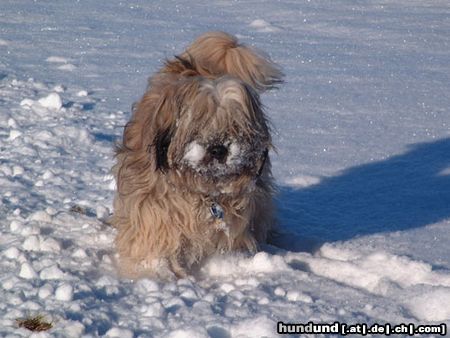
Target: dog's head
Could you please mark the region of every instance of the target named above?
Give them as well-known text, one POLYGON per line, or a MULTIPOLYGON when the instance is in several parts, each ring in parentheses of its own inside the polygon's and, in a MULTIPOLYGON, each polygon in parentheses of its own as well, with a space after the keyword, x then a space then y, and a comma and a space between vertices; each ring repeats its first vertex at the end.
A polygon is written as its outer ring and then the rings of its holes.
MULTIPOLYGON (((151 163, 151 169, 165 176, 177 186, 207 194, 239 193, 262 173, 266 161, 267 153, 271 146, 271 140, 267 121, 260 103, 258 94, 248 85, 237 79, 225 76, 212 80, 199 77, 176 79, 162 86, 158 96, 141 100, 138 110, 155 110, 142 115, 147 117, 140 121, 135 121, 128 131, 129 139, 124 141, 125 145, 137 146, 148 151, 148 159, 151 163), (137 123, 141 128, 140 133, 132 131, 138 128, 137 123)), ((158 79, 159 83, 164 82, 158 79)))

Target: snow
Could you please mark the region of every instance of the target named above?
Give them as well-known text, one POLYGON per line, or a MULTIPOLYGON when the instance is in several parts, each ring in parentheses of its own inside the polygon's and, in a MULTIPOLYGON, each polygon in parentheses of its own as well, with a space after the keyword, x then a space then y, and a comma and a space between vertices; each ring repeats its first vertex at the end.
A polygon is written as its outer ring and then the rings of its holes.
POLYGON ((272 256, 265 252, 258 252, 253 256, 248 258, 244 256, 236 254, 232 255, 227 255, 226 258, 220 256, 211 258, 208 263, 205 264, 204 269, 208 275, 215 277, 236 276, 240 276, 248 274, 252 275, 262 273, 273 273, 280 272, 284 270, 289 270, 284 260, 278 256, 272 256))
POLYGON ((19 137, 23 135, 23 133, 21 131, 17 130, 10 130, 9 136, 9 140, 13 141, 19 137))
POLYGON ((70 284, 64 283, 57 288, 55 292, 55 299, 62 301, 71 301, 73 297, 73 288, 70 284))
POLYGON ((66 63, 69 61, 66 58, 58 56, 51 56, 47 58, 46 61, 50 63, 66 63))
POLYGON ((19 276, 26 279, 32 279, 37 278, 38 275, 37 274, 31 265, 27 262, 26 262, 22 264, 20 269, 19 276))
POLYGON ((133 337, 133 333, 131 330, 120 328, 114 327, 112 328, 106 332, 105 337, 112 338, 131 338, 133 337))
POLYGON ((49 284, 44 284, 43 286, 39 288, 38 294, 39 298, 45 299, 52 295, 53 295, 54 291, 52 286, 49 284))
POLYGON ((183 159, 188 162, 191 167, 196 168, 205 155, 205 148, 197 142, 193 141, 187 145, 185 153, 183 159))
POLYGON ((268 33, 280 31, 281 30, 277 27, 276 27, 270 23, 262 19, 255 19, 257 20, 253 20, 249 25, 249 27, 254 29, 258 32, 268 33))
POLYGON ((239 164, 242 160, 241 156, 240 158, 241 152, 241 147, 238 142, 232 142, 229 146, 229 154, 226 161, 227 165, 239 164))
POLYGON ((43 268, 40 272, 40 279, 45 280, 58 280, 65 279, 65 275, 64 273, 57 265, 53 264, 53 265, 43 268))
POLYGON ((450 310, 448 306, 442 306, 443 304, 447 304, 450 300, 450 289, 446 289, 442 289, 434 290, 415 296, 410 300, 408 301, 409 305, 408 307, 412 314, 418 318, 424 321, 447 321, 450 315, 450 310))
POLYGON ((198 329, 190 328, 186 328, 181 330, 176 330, 170 333, 167 337, 170 338, 208 338, 209 336, 207 332, 204 328, 196 328, 198 329))
POLYGON ((70 72, 75 71, 77 67, 75 65, 71 64, 63 64, 65 65, 61 65, 57 67, 59 70, 70 71, 70 72))
MULTIPOLYGON (((37 337, 276 337, 276 323, 381 323, 450 324, 450 124, 450 34, 450 7, 447 1, 394 0, 380 3, 351 0, 335 1, 289 1, 208 2, 137 1, 132 4, 116 0, 105 3, 68 1, 38 2, 4 0, 0 4, 0 271, 0 337, 30 337, 30 331, 17 327, 16 318, 42 314, 55 325, 50 331, 31 335, 37 337), (270 55, 283 69, 287 80, 278 90, 263 94, 262 99, 271 122, 276 151, 271 152, 271 161, 279 192, 277 196, 277 232, 258 254, 235 253, 211 257, 190 277, 165 282, 157 279, 125 280, 116 274, 114 244, 115 230, 108 225, 115 183, 110 171, 114 161, 114 141, 119 140, 130 115, 131 104, 142 96, 148 78, 162 63, 206 30, 225 30, 270 55)), ((190 145, 186 160, 194 166, 203 158, 204 150, 199 143, 190 145)), ((231 143, 231 158, 237 161, 245 149, 231 143)))
POLYGON ((62 106, 62 102, 61 98, 58 93, 50 93, 49 95, 45 97, 38 100, 38 101, 43 107, 48 108, 54 110, 59 110, 62 106))
POLYGON ((79 91, 76 95, 79 97, 86 97, 88 96, 88 92, 86 90, 83 90, 79 91))

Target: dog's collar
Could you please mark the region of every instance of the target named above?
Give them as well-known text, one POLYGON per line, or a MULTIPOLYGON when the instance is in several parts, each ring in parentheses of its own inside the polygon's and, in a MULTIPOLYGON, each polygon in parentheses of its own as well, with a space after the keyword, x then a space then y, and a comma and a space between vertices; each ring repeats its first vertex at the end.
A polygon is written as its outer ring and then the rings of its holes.
MULTIPOLYGON (((230 231, 230 227, 225 221, 225 212, 224 210, 218 201, 221 195, 227 195, 223 193, 217 196, 212 196, 212 195, 196 191, 192 191, 189 189, 185 188, 180 191, 196 195, 199 195, 201 200, 208 206, 210 214, 213 217, 215 229, 219 231, 223 231, 229 238, 230 231)), ((263 153, 262 158, 261 164, 252 182, 253 186, 263 173, 265 165, 267 161, 268 155, 268 149, 266 148, 263 153)), ((169 185, 174 191, 180 190, 180 188, 175 186, 167 176, 165 171, 161 171, 166 178, 166 181, 169 185)))

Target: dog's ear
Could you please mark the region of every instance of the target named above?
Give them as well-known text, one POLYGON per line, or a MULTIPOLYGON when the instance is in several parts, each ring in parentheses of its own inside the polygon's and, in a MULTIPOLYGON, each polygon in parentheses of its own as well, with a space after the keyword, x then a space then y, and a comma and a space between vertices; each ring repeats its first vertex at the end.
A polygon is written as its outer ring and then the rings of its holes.
POLYGON ((149 152, 152 153, 153 151, 156 162, 156 166, 155 169, 164 172, 169 168, 167 155, 171 140, 173 131, 169 129, 165 129, 167 130, 162 130, 156 134, 153 144, 150 147, 149 152))
POLYGON ((134 103, 132 107, 132 112, 133 118, 125 125, 122 142, 122 145, 119 146, 119 148, 123 148, 127 150, 136 150, 140 148, 142 144, 142 134, 141 136, 142 126, 141 128, 140 123, 136 118, 136 113, 138 104, 134 103))
POLYGON ((178 112, 176 96, 176 86, 166 79, 162 78, 157 81, 152 81, 146 93, 140 101, 134 106, 132 118, 125 128, 122 147, 129 151, 142 152, 150 153, 150 159, 156 169, 167 169, 167 152, 175 126, 175 122, 178 112))

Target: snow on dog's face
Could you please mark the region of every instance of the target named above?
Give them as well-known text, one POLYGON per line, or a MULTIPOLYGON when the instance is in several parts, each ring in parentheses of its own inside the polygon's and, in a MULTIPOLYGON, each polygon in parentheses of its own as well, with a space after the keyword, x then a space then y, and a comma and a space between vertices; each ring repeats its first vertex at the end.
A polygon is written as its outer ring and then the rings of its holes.
POLYGON ((258 95, 249 87, 240 81, 229 77, 224 77, 214 80, 205 80, 191 81, 186 85, 180 87, 181 95, 181 101, 178 105, 179 110, 170 131, 157 142, 164 150, 160 152, 159 160, 170 179, 182 185, 189 185, 189 189, 204 192, 238 192, 247 184, 258 176, 263 168, 267 152, 271 145, 269 131, 266 119, 260 105, 258 95))

